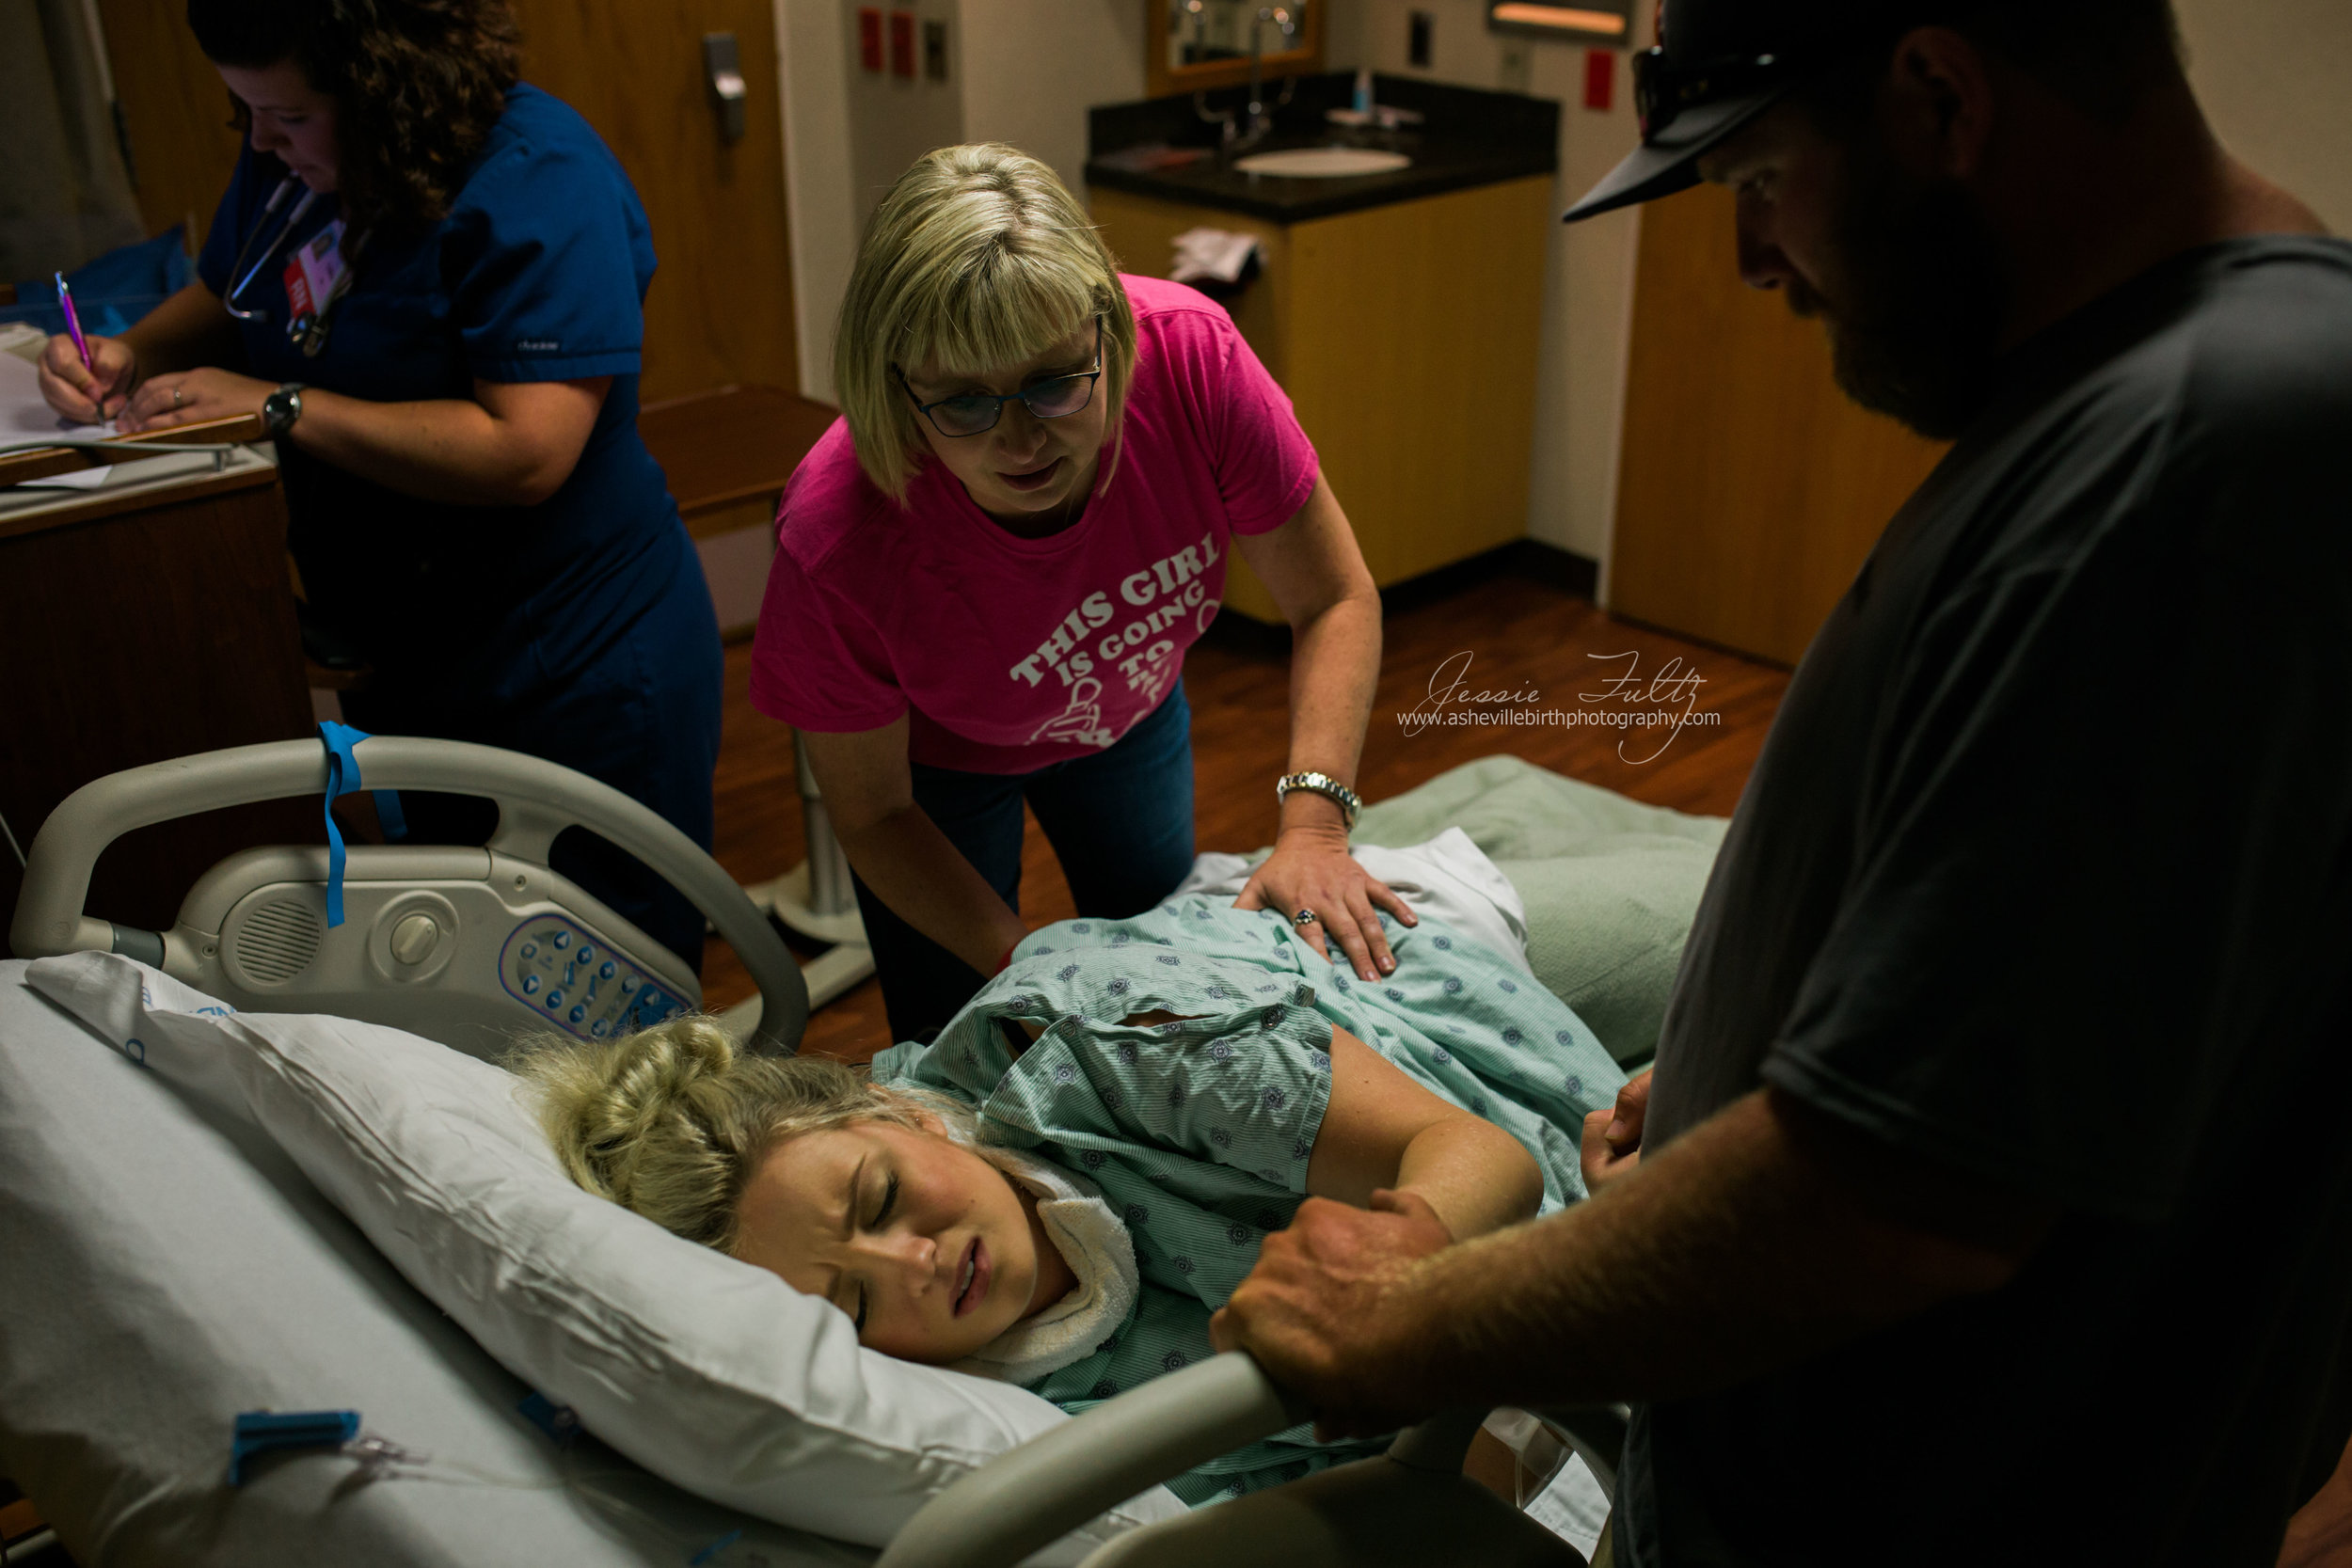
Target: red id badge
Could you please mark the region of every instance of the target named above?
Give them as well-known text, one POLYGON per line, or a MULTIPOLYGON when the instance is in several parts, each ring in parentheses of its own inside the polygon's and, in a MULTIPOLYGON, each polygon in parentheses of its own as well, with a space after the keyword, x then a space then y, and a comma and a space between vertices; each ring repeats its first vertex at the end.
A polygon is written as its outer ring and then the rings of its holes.
POLYGON ((340 241, 343 231, 342 220, 337 219, 295 250, 285 270, 283 277, 293 322, 313 317, 331 297, 343 271, 343 261, 340 253, 340 241))

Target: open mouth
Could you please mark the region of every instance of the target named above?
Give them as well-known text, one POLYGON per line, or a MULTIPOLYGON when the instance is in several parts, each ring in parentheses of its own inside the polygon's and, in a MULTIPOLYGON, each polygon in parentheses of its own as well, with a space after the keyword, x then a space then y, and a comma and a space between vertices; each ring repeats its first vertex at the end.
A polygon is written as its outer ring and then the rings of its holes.
POLYGON ((976 1235, 965 1252, 958 1276, 958 1286, 952 1314, 960 1317, 977 1306, 986 1295, 991 1271, 979 1239, 976 1235))
POLYGON ((999 477, 1009 487, 1018 491, 1034 491, 1044 487, 1057 476, 1066 459, 1057 458, 1044 467, 1026 473, 1016 474, 1000 472, 999 477))

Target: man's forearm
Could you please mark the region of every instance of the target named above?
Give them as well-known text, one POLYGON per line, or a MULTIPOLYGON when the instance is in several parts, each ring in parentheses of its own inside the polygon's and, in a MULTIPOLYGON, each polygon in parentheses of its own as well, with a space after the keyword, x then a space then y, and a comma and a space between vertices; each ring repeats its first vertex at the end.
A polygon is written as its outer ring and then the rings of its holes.
POLYGON ((1398 1316, 1383 1336, 1406 1347, 1413 1402, 1585 1402, 1608 1399, 1673 1397, 1729 1386, 1956 1296, 2003 1284, 2041 1233, 2039 1224, 2011 1227, 2012 1244, 1962 1242, 1903 1223, 1859 1197, 1836 1139, 1798 1107, 1758 1090, 1682 1137, 1597 1197, 1557 1215, 1423 1259, 1389 1297, 1398 1316))

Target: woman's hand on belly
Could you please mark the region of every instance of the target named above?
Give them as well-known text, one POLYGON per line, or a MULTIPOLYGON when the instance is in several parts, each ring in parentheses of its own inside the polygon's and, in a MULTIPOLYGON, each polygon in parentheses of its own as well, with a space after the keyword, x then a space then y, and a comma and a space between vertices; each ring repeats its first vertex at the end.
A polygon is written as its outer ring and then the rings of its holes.
POLYGON ((1351 857, 1344 827, 1325 829, 1304 826, 1284 829, 1272 853, 1257 869, 1234 904, 1240 910, 1272 909, 1294 920, 1295 933, 1327 960, 1351 966, 1362 980, 1375 984, 1395 966, 1376 911, 1385 911, 1408 927, 1418 921, 1402 898, 1351 857), (1312 923, 1295 924, 1301 911, 1312 912, 1312 923))

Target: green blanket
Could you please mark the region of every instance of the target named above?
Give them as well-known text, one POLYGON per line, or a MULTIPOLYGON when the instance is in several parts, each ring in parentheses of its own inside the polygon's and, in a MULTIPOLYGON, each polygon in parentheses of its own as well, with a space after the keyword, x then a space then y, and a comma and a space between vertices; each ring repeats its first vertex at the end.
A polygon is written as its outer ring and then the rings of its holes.
POLYGON ((1353 834, 1358 842, 1394 847, 1421 843, 1458 825, 1515 884, 1527 907, 1530 965, 1542 982, 1574 1009, 1620 1064, 1639 1061, 1654 1052, 1684 942, 1728 820, 1643 805, 1613 792, 1550 772, 1514 755, 1493 755, 1458 768, 1399 796, 1366 807, 1353 834))

